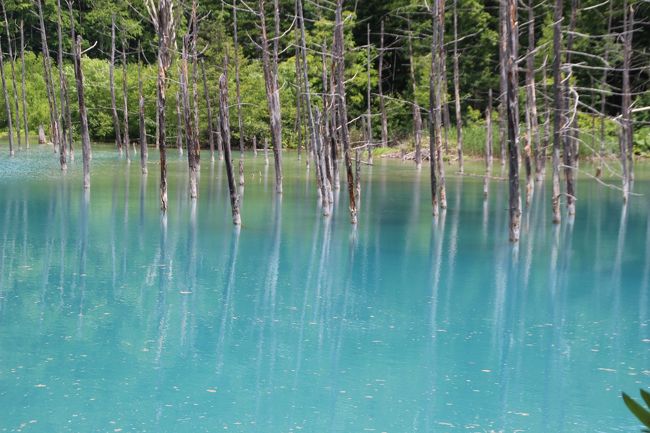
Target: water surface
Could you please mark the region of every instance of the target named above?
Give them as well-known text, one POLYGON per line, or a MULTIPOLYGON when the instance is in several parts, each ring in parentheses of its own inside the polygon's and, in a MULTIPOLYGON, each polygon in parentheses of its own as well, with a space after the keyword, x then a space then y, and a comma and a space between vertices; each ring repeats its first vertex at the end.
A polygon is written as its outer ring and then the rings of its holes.
MULTIPOLYGON (((484 203, 481 178, 448 175, 448 208, 435 223, 431 217, 427 168, 418 174, 410 165, 384 160, 364 169, 359 225, 355 230, 348 223, 346 193, 340 192, 333 218, 323 218, 318 208, 314 178, 292 154, 285 156, 285 193, 280 201, 274 193, 273 167, 247 154, 241 231, 232 228, 223 164, 202 161, 199 202, 192 206, 187 197, 186 161, 172 153, 170 171, 170 210, 164 219, 158 209, 158 169, 153 151, 149 177, 141 177, 137 161, 129 166, 108 149, 94 151, 91 194, 85 198, 80 189, 80 160, 62 177, 52 152, 37 147, 12 159, 0 156, 0 431, 51 432, 367 432, 606 432, 639 430, 619 398, 621 389, 633 393, 650 384, 650 224, 647 195, 634 198, 622 209, 619 193, 587 179, 579 181, 576 221, 552 226, 548 190, 538 190, 531 208, 524 213, 520 246, 514 249, 507 239, 507 184, 495 180, 484 203)), ((635 191, 650 194, 648 170, 640 166, 635 191)))

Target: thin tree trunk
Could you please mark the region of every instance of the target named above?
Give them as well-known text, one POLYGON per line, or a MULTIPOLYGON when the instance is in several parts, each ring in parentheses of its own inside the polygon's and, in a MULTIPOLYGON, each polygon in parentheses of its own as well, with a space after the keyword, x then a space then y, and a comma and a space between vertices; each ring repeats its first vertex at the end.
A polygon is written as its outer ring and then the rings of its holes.
MULTIPOLYGON (((605 157, 606 148, 605 147, 605 128, 607 96, 606 92, 608 73, 608 68, 604 68, 601 81, 600 106, 600 149, 597 167, 595 177, 600 178, 602 174, 603 161, 605 157)), ((612 28, 612 11, 614 0, 609 0, 607 32, 607 39, 611 38, 612 28)), ((609 50, 608 48, 609 44, 605 43, 605 50, 603 56, 604 62, 607 64, 609 60, 609 50)))
POLYGON ((192 24, 190 24, 190 28, 187 35, 183 38, 183 45, 180 66, 181 71, 180 76, 180 91, 182 103, 182 109, 187 147, 187 155, 189 175, 189 191, 190 199, 196 199, 198 195, 197 180, 198 171, 196 158, 195 146, 197 146, 195 131, 191 113, 189 92, 188 85, 188 69, 189 45, 192 31, 191 28, 192 24))
MULTIPOLYGON (((438 84, 438 90, 437 94, 438 98, 437 106, 441 115, 446 113, 448 119, 448 113, 446 101, 447 88, 446 81, 446 57, 444 48, 445 4, 445 0, 438 0, 437 14, 438 26, 437 36, 438 64, 437 74, 438 84)), ((439 204, 442 209, 447 209, 446 190, 446 182, 442 142, 436 150, 435 156, 438 169, 439 204)), ((447 127, 450 123, 447 121, 443 130, 443 123, 439 121, 439 136, 444 137, 445 149, 447 149, 447 127), (444 135, 440 134, 444 131, 444 135)))
POLYGON ((384 48, 384 22, 382 19, 381 23, 379 56, 378 75, 378 87, 380 102, 381 126, 381 146, 384 147, 388 146, 387 114, 386 112, 383 88, 383 70, 384 48))
POLYGON ((540 147, 540 139, 538 119, 536 93, 535 70, 535 27, 534 0, 528 0, 528 45, 526 69, 526 94, 527 112, 528 140, 532 147, 534 172, 538 180, 541 180, 542 164, 541 162, 542 154, 540 147))
POLYGON ((17 141, 18 146, 21 147, 21 124, 19 106, 19 100, 16 82, 16 78, 14 60, 13 49, 10 32, 4 1, 1 2, 6 33, 8 46, 8 52, 11 71, 12 83, 14 100, 17 141))
POLYGON ((415 68, 412 43, 411 23, 409 18, 408 23, 408 39, 409 61, 409 68, 412 87, 413 97, 412 109, 414 132, 414 138, 415 154, 414 158, 416 167, 420 171, 422 162, 421 147, 422 122, 420 108, 417 103, 416 95, 417 87, 415 72, 415 68))
POLYGON ((500 103, 499 108, 499 137, 501 160, 501 165, 505 167, 506 159, 507 133, 507 104, 506 100, 507 84, 507 78, 505 73, 506 69, 505 65, 506 59, 506 33, 507 19, 505 10, 506 6, 504 0, 499 0, 499 65, 500 63, 499 72, 500 94, 499 99, 500 103))
POLYGON ((561 223, 560 204, 560 148, 562 135, 563 121, 563 105, 561 65, 562 35, 561 23, 563 18, 563 0, 555 0, 554 16, 553 45, 554 60, 553 63, 553 97, 554 105, 553 109, 554 113, 553 122, 553 158, 552 201, 553 223, 557 224, 561 223))
MULTIPOLYGON (((188 61, 192 59, 192 100, 194 119, 193 125, 194 129, 194 142, 193 144, 194 160, 197 172, 197 177, 200 173, 200 152, 201 148, 200 137, 200 124, 199 107, 198 84, 199 80, 198 75, 198 56, 196 47, 196 43, 199 33, 199 22, 197 14, 198 4, 196 0, 192 0, 190 22, 193 23, 191 36, 188 47, 188 61)), ((189 86, 189 68, 188 70, 187 81, 189 86)), ((198 176, 197 178, 197 186, 198 184, 198 176)))
POLYGON ((39 144, 46 144, 47 142, 47 137, 46 137, 44 129, 42 125, 39 125, 38 130, 38 140, 39 144))
POLYGON ((13 128, 11 106, 9 98, 9 93, 7 87, 5 74, 4 69, 4 55, 2 51, 1 39, 0 41, 0 77, 2 81, 2 88, 4 97, 6 114, 7 114, 8 131, 9 151, 9 156, 14 156, 15 152, 14 150, 13 133, 13 128))
POLYGON ((204 93, 204 97, 206 102, 206 106, 208 125, 208 139, 211 157, 211 161, 214 161, 214 153, 215 149, 214 142, 214 129, 212 113, 211 101, 208 89, 207 81, 203 58, 200 62, 201 70, 203 87, 204 93))
POLYGON ((130 154, 130 147, 128 109, 128 76, 127 72, 126 49, 126 42, 124 36, 122 39, 122 79, 123 101, 123 116, 124 126, 123 139, 123 146, 125 149, 127 162, 131 163, 130 154))
POLYGON ((74 63, 78 102, 81 129, 82 149, 83 173, 83 188, 87 191, 90 187, 90 168, 89 164, 90 156, 90 141, 87 114, 85 103, 84 86, 84 79, 81 60, 81 36, 78 34, 76 41, 74 53, 74 63))
POLYGON ((265 137, 264 140, 264 151, 265 165, 267 166, 269 165, 268 148, 268 138, 265 137))
POLYGON ((265 9, 265 0, 259 0, 259 10, 262 39, 262 56, 268 106, 270 118, 270 129, 274 155, 276 184, 276 192, 282 195, 282 140, 281 117, 280 102, 277 75, 277 61, 279 29, 279 8, 276 0, 274 0, 274 13, 275 29, 273 55, 270 53, 266 26, 265 9))
POLYGON ((493 141, 492 118, 492 89, 489 89, 488 94, 488 103, 485 114, 486 118, 486 139, 485 156, 486 170, 483 193, 484 193, 484 198, 488 197, 489 180, 492 171, 493 157, 493 141))
POLYGON ((464 173, 463 154, 462 125, 461 108, 460 98, 459 69, 458 37, 457 25, 458 17, 457 4, 458 0, 454 0, 454 13, 453 17, 454 29, 453 60, 453 69, 454 91, 456 119, 457 143, 459 170, 460 173, 464 173))
POLYGON ((116 146, 120 155, 122 155, 122 146, 123 144, 119 117, 117 110, 115 88, 114 72, 115 58, 115 17, 113 14, 111 25, 111 49, 109 67, 109 84, 111 99, 111 107, 113 119, 116 146))
MULTIPOLYGON (((302 156, 303 128, 302 121, 303 119, 301 103, 303 98, 302 91, 303 86, 301 62, 301 46, 299 30, 296 28, 295 37, 295 47, 294 64, 296 79, 296 88, 295 103, 296 113, 294 127, 294 131, 297 136, 296 144, 297 150, 297 158, 299 162, 302 156)), ((299 0, 296 0, 296 20, 299 20, 298 15, 297 6, 299 0)))
MULTIPOLYGON (((176 145, 180 156, 184 155, 183 154, 183 119, 181 107, 181 97, 178 91, 176 94, 176 106, 177 124, 176 133, 177 131, 176 140, 176 145)), ((179 77, 180 75, 180 68, 179 70, 179 77)))
POLYGON ((142 67, 142 63, 141 59, 142 55, 142 50, 139 43, 138 46, 138 82, 139 102, 138 106, 139 112, 140 157, 142 174, 147 174, 148 170, 147 168, 148 150, 146 129, 145 116, 145 101, 143 93, 143 85, 141 71, 142 67))
POLYGON ((347 176, 350 218, 353 225, 357 224, 357 206, 355 196, 355 182, 350 152, 351 153, 347 120, 347 112, 344 71, 345 67, 344 60, 342 6, 343 0, 337 0, 336 5, 335 20, 334 43, 334 51, 336 91, 336 100, 338 104, 337 111, 339 117, 340 133, 341 140, 343 147, 347 176))
POLYGON ((621 124, 622 128, 620 145, 621 151, 621 158, 623 169, 623 196, 624 202, 627 202, 631 183, 634 179, 633 158, 633 127, 631 115, 631 104, 630 73, 632 50, 633 26, 633 6, 626 0, 624 0, 623 6, 624 10, 623 37, 623 58, 622 89, 621 124))
POLYGON ((61 136, 61 141, 59 149, 61 169, 66 171, 67 167, 66 152, 66 146, 69 142, 70 127, 70 123, 67 122, 68 118, 65 113, 69 113, 69 103, 67 95, 67 87, 63 67, 63 56, 62 25, 60 0, 58 0, 57 11, 57 32, 59 45, 57 54, 58 58, 59 90, 59 100, 61 109, 59 121, 61 136))
MULTIPOLYGON (((570 217, 575 214, 575 199, 576 195, 575 188, 575 159, 574 132, 577 128, 577 123, 571 124, 567 123, 571 116, 569 111, 571 83, 570 85, 572 53, 574 36, 573 34, 576 24, 578 4, 576 0, 571 0, 571 11, 566 48, 566 67, 568 68, 567 77, 563 82, 564 92, 564 97, 563 101, 564 107, 564 117, 568 121, 562 131, 563 143, 563 154, 566 184, 566 193, 567 212, 570 217)), ((577 112, 573 118, 577 120, 577 112)))
POLYGON ((518 41, 517 0, 502 0, 507 2, 507 46, 506 50, 507 54, 506 64, 507 68, 508 145, 509 157, 509 205, 510 227, 510 242, 518 242, 520 234, 521 200, 519 186, 519 123, 518 100, 518 69, 517 65, 518 41))
MULTIPOLYGON (((224 146, 224 153, 230 198, 233 222, 234 225, 241 225, 241 219, 239 205, 239 197, 235 183, 232 162, 230 139, 229 114, 228 87, 227 77, 224 72, 220 77, 219 83, 220 93, 220 123, 222 139, 224 146)), ((223 71, 227 71, 226 67, 223 71)))
POLYGON ((25 66, 24 53, 25 46, 24 37, 24 23, 21 18, 20 25, 20 48, 21 70, 21 83, 22 87, 21 90, 22 98, 23 118, 23 122, 25 130, 25 143, 27 148, 29 148, 29 131, 28 118, 26 96, 26 80, 25 76, 26 70, 25 66))
POLYGON ((441 121, 440 92, 439 61, 440 50, 438 49, 439 37, 438 35, 439 29, 438 11, 440 6, 440 0, 433 0, 433 4, 431 8, 432 32, 431 51, 431 69, 429 79, 429 117, 430 141, 429 145, 430 157, 430 181, 432 201, 432 210, 433 216, 437 218, 439 214, 438 179, 437 173, 438 169, 436 154, 438 150, 442 146, 441 139, 441 130, 440 125, 441 121))
POLYGON ((539 183, 544 180, 546 169, 547 154, 550 143, 551 113, 551 109, 549 103, 547 79, 547 60, 546 57, 542 69, 543 93, 546 96, 543 98, 543 107, 545 115, 542 136, 540 154, 540 172, 537 179, 539 183))
POLYGON ((237 0, 233 0, 233 30, 234 52, 235 79, 236 91, 237 118, 238 122, 239 143, 240 157, 244 158, 244 143, 243 124, 241 106, 240 84, 239 61, 238 36, 237 11, 237 0))
POLYGON ((60 135, 58 121, 58 113, 57 104, 52 81, 51 66, 49 50, 47 43, 47 38, 45 26, 41 0, 36 0, 38 10, 41 38, 41 43, 43 56, 44 76, 46 87, 46 91, 48 98, 51 130, 53 147, 55 152, 60 143, 60 135))
POLYGON ((253 137, 253 151, 254 157, 257 157, 258 153, 257 146, 257 137, 255 134, 253 137))
POLYGON ((367 136, 368 156, 368 160, 370 164, 372 160, 373 133, 372 128, 372 112, 371 107, 372 103, 371 82, 371 55, 370 32, 370 26, 371 25, 367 24, 367 82, 366 97, 367 107, 366 118, 367 136))

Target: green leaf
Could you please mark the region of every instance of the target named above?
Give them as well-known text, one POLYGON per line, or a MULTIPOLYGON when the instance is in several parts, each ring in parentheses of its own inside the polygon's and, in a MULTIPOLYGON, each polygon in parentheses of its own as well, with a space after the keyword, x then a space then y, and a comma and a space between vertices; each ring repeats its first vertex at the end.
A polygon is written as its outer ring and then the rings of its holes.
POLYGON ((643 399, 648 407, 649 409, 650 407, 650 393, 642 389, 641 388, 640 392, 643 399))
POLYGON ((623 400, 628 408, 646 427, 650 427, 650 411, 648 411, 641 406, 634 400, 624 393, 622 393, 623 400))

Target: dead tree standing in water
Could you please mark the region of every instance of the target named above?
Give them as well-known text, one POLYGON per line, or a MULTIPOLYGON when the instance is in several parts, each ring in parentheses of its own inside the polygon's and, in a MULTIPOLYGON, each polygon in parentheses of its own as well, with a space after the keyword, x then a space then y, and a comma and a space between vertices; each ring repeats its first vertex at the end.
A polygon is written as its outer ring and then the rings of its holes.
POLYGON ((214 127, 212 115, 212 110, 211 101, 208 88, 204 64, 203 58, 200 62, 204 95, 206 103, 206 110, 208 125, 208 139, 211 157, 211 161, 214 161, 214 154, 215 150, 214 141, 214 127))
POLYGON ((458 160, 460 173, 464 173, 463 154, 462 125, 461 105, 460 100, 459 67, 458 38, 458 15, 457 4, 458 0, 454 0, 453 7, 453 20, 454 30, 453 53, 453 74, 454 88, 455 108, 456 120, 457 142, 458 160))
POLYGON ((509 168, 509 204, 510 226, 510 240, 518 243, 520 234, 521 200, 519 186, 519 130, 518 95, 518 69, 517 64, 518 42, 517 0, 502 0, 507 2, 507 21, 506 34, 507 38, 506 49, 507 101, 508 138, 509 168))
POLYGON ((86 106, 85 106, 84 83, 84 79, 81 60, 82 53, 81 48, 81 36, 78 34, 74 48, 74 64, 78 101, 79 113, 81 128, 82 150, 83 172, 83 188, 87 191, 90 187, 90 170, 89 163, 91 150, 86 106))
POLYGON ((628 0, 624 0, 623 46, 622 98, 621 115, 621 121, 622 129, 620 140, 621 161, 623 169, 623 201, 627 202, 630 189, 630 185, 634 178, 633 169, 633 128, 631 114, 631 105, 630 72, 632 48, 633 26, 633 6, 629 4, 628 0))
POLYGON ((410 77, 412 85, 413 99, 412 108, 414 131, 414 138, 415 154, 414 159, 417 170, 420 170, 422 162, 421 150, 422 120, 419 106, 417 103, 416 94, 417 86, 415 72, 415 67, 413 54, 411 26, 410 19, 408 21, 408 39, 409 61, 409 65, 410 77))
POLYGON ((147 165, 148 151, 145 117, 145 101, 143 93, 143 85, 141 72, 142 66, 142 50, 139 43, 138 45, 138 91, 139 97, 138 102, 139 119, 140 153, 141 169, 143 175, 148 173, 147 165))
POLYGON ((260 16, 262 56, 267 100, 270 118, 270 124, 271 140, 273 147, 275 164, 276 192, 282 195, 282 141, 281 118, 280 101, 278 83, 278 70, 277 66, 279 27, 279 7, 278 0, 274 0, 274 12, 275 30, 273 48, 273 56, 270 51, 267 32, 265 12, 265 0, 259 0, 259 8, 258 12, 260 16))
POLYGON ((173 12, 173 0, 157 0, 157 4, 152 0, 147 0, 145 4, 158 37, 158 67, 157 90, 158 97, 157 108, 159 123, 159 130, 158 139, 160 151, 160 171, 161 177, 160 188, 161 210, 165 213, 168 207, 167 184, 167 177, 165 123, 165 114, 167 79, 167 72, 171 64, 172 56, 170 49, 173 45, 175 37, 175 18, 173 12))
POLYGON ((538 120, 536 103, 535 74, 535 19, 533 5, 533 0, 528 0, 528 47, 526 56, 526 124, 527 128, 526 141, 524 144, 524 156, 526 160, 527 179, 526 196, 526 205, 529 206, 532 199, 534 188, 534 175, 540 178, 541 168, 541 157, 538 127, 538 120))
POLYGON ((1 3, 7 38, 8 47, 8 51, 10 66, 14 99, 16 125, 17 143, 20 148, 21 145, 21 125, 19 107, 19 101, 16 82, 15 65, 12 42, 6 10, 4 4, 4 0, 1 3))
POLYGON ((488 102, 485 113, 486 119, 486 140, 485 155, 486 171, 485 175, 483 193, 486 199, 488 195, 489 181, 492 172, 493 156, 493 141, 492 118, 492 89, 489 89, 488 94, 488 102))
MULTIPOLYGON (((14 155, 13 128, 11 106, 9 99, 9 93, 7 88, 6 79, 4 71, 4 55, 2 51, 2 45, 0 39, 0 75, 2 82, 2 87, 4 98, 5 104, 5 108, 7 115, 8 130, 9 152, 10 157, 14 155)), ((62 169, 65 169, 63 165, 62 164, 62 169)))
POLYGON ((224 155, 230 198, 233 222, 234 225, 241 225, 241 220, 239 202, 239 194, 238 194, 233 171, 230 140, 229 111, 228 91, 227 72, 227 67, 224 67, 224 74, 221 75, 219 80, 220 98, 220 124, 222 139, 224 147, 223 151, 224 155))
POLYGON ((350 218, 353 225, 357 225, 357 209, 355 189, 355 182, 353 170, 348 128, 346 98, 344 68, 344 45, 342 11, 342 4, 343 0, 337 0, 336 5, 334 39, 334 45, 333 49, 335 66, 334 70, 335 74, 337 111, 340 129, 340 137, 343 149, 346 168, 349 203, 350 218))
POLYGON ((499 106, 499 137, 501 161, 502 168, 506 162, 507 130, 507 103, 506 99, 507 85, 506 69, 505 65, 506 59, 506 40, 507 18, 505 0, 499 0, 499 81, 500 85, 499 106))
POLYGON ((378 88, 380 104, 381 124, 381 146, 384 147, 388 146, 387 114, 386 112, 385 101, 383 90, 383 71, 384 49, 384 22, 382 19, 381 23, 379 55, 378 74, 378 88))
POLYGON ((563 104, 564 116, 566 123, 562 129, 563 145, 563 154, 566 184, 566 193, 567 213, 570 217, 575 214, 575 202, 576 198, 575 185, 575 176, 577 152, 576 146, 574 142, 574 136, 577 132, 577 112, 570 116, 569 108, 571 88, 570 80, 571 76, 571 69, 572 53, 577 11, 577 0, 571 0, 571 13, 566 46, 566 60, 567 76, 563 81, 564 94, 563 97, 563 104), (573 117, 574 121, 570 122, 573 117))
POLYGON ((41 0, 36 0, 40 27, 42 52, 44 71, 44 78, 49 107, 50 121, 52 140, 55 153, 61 141, 58 120, 58 109, 52 81, 51 62, 48 45, 41 0))
POLYGON ((129 125, 128 116, 128 82, 126 54, 126 48, 127 46, 126 41, 124 36, 122 39, 122 79, 123 101, 124 106, 123 115, 124 126, 123 141, 123 145, 125 149, 126 154, 127 162, 131 163, 130 150, 129 125))
POLYGON ((191 199, 196 199, 198 195, 198 163, 195 149, 198 145, 198 138, 196 135, 196 130, 190 108, 188 63, 193 44, 195 27, 194 14, 192 14, 188 28, 187 34, 183 37, 180 70, 180 90, 182 105, 182 109, 187 147, 187 154, 189 174, 189 194, 191 199))
POLYGON ((553 48, 554 57, 553 66, 553 101, 554 105, 553 110, 553 154, 552 201, 553 223, 557 224, 561 223, 560 204, 560 147, 562 135, 563 121, 563 117, 562 113, 563 105, 561 66, 561 24, 563 17, 563 0, 555 0, 554 12, 553 48))
POLYGON ((243 124, 241 108, 240 75, 239 71, 240 67, 239 62, 238 36, 237 13, 237 0, 233 0, 233 31, 234 53, 235 79, 237 112, 240 156, 243 160, 244 154, 244 143, 243 124))
MULTIPOLYGON (((607 95, 606 90, 607 86, 608 68, 603 68, 603 73, 601 81, 600 106, 600 148, 598 162, 595 174, 597 178, 600 178, 602 174, 603 160, 605 156, 605 121, 606 117, 605 113, 607 101, 607 95)), ((613 0, 609 1, 608 15, 607 38, 611 38, 612 28, 612 15, 613 0)), ((603 57, 605 63, 609 62, 609 52, 608 45, 605 43, 605 50, 603 57)))
POLYGON ((24 23, 22 19, 20 22, 20 48, 21 70, 21 77, 22 87, 21 91, 22 95, 23 119, 24 126, 25 130, 25 141, 26 147, 29 147, 29 135, 28 116, 27 112, 26 91, 26 80, 25 76, 26 72, 24 56, 25 45, 24 38, 24 23))
POLYGON ((111 50, 109 68, 109 84, 111 99, 111 108, 112 112, 116 146, 120 155, 122 154, 122 137, 120 123, 116 104, 115 85, 114 76, 115 54, 116 49, 115 46, 115 17, 113 14, 111 24, 111 50))

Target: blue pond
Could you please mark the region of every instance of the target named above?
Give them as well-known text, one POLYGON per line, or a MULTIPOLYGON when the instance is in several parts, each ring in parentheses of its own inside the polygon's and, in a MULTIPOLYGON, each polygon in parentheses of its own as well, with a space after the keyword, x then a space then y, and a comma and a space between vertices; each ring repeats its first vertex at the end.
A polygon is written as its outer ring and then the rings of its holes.
POLYGON ((79 160, 62 176, 50 149, 36 148, 12 158, 0 156, 0 432, 342 432, 629 432, 641 429, 620 400, 621 390, 636 395, 650 384, 650 171, 640 164, 634 189, 640 193, 623 209, 619 192, 585 178, 579 181, 576 221, 552 225, 548 185, 538 187, 531 207, 524 211, 520 246, 508 243, 506 183, 492 181, 488 201, 483 200, 481 177, 448 175, 448 210, 432 221, 427 167, 418 174, 410 164, 383 160, 364 168, 358 228, 349 226, 345 191, 339 192, 333 217, 323 218, 318 207, 314 177, 292 153, 286 156, 284 195, 279 200, 274 191, 273 167, 247 154, 241 231, 232 227, 223 163, 202 161, 198 204, 192 205, 187 196, 187 162, 173 153, 170 164, 170 209, 165 219, 159 213, 157 155, 152 151, 148 177, 141 177, 137 161, 129 166, 108 148, 94 150, 91 194, 82 196, 79 160))

